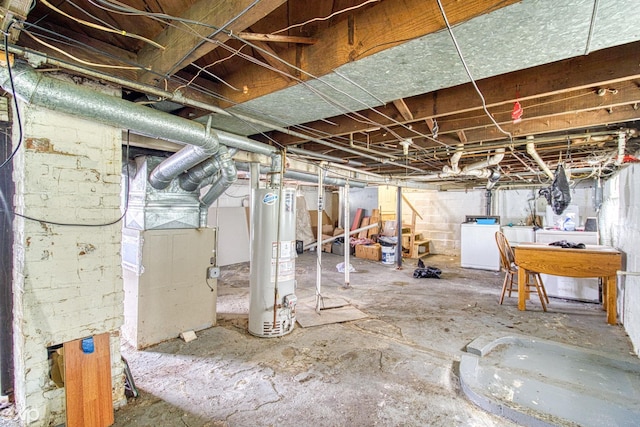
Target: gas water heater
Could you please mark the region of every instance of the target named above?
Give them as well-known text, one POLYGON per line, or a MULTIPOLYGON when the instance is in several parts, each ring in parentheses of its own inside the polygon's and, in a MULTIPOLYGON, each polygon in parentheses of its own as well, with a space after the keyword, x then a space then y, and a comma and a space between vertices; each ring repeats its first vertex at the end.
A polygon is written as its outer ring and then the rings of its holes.
POLYGON ((252 212, 250 282, 249 333, 260 337, 273 337, 285 335, 293 330, 295 322, 296 306, 297 299, 295 295, 295 239, 296 229, 295 188, 259 188, 252 191, 251 213, 252 212))

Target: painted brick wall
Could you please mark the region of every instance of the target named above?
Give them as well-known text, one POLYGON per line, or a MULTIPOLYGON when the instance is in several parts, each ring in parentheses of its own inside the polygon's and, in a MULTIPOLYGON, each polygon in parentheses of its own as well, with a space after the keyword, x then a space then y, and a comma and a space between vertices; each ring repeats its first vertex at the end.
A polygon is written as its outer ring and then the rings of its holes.
MULTIPOLYGON (((15 235, 14 256, 14 288, 15 310, 14 320, 16 396, 17 409, 28 425, 57 425, 64 422, 64 389, 57 389, 50 379, 47 347, 75 339, 105 332, 111 333, 111 351, 114 403, 119 406, 124 403, 123 371, 120 356, 119 329, 123 321, 123 293, 120 254, 121 224, 99 227, 53 225, 16 217, 14 224, 15 235)), ((24 132, 24 145, 15 160, 14 179, 16 186, 15 206, 18 213, 54 222, 81 224, 100 224, 110 222, 120 217, 121 130, 23 103, 21 110, 24 132)), ((93 85, 95 89, 118 95, 113 89, 93 85)), ((14 126, 14 141, 18 126, 14 126)))

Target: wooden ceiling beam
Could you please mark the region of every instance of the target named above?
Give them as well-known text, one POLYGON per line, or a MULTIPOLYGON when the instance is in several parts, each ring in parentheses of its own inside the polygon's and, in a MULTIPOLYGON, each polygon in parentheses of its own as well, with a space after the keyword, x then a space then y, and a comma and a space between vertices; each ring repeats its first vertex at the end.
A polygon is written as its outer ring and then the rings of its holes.
MULTIPOLYGON (((568 131, 575 129, 599 126, 604 126, 611 123, 619 123, 632 121, 640 119, 640 113, 631 105, 624 105, 613 108, 612 110, 602 109, 586 111, 575 113, 574 112, 548 117, 532 119, 528 120, 524 119, 520 122, 511 131, 515 137, 519 137, 529 135, 542 135, 546 133, 568 131)), ((482 129, 475 129, 465 132, 470 141, 483 141, 504 140, 506 137, 493 126, 482 129)))
POLYGON ((288 82, 292 81, 292 78, 288 76, 293 72, 293 71, 282 62, 278 59, 278 54, 266 43, 258 41, 254 41, 253 44, 259 49, 255 49, 256 54, 263 58, 270 66, 279 71, 278 76, 288 82))
POLYGON ((151 69, 153 73, 141 72, 139 78, 141 82, 149 84, 157 84, 162 80, 162 76, 173 74, 218 47, 214 41, 205 41, 212 37, 216 42, 225 43, 229 38, 226 33, 218 32, 214 28, 220 28, 237 33, 243 31, 287 1, 285 0, 263 0, 252 6, 254 0, 224 0, 213 2, 206 0, 199 0, 186 11, 181 18, 201 23, 205 25, 191 25, 187 28, 180 25, 167 27, 154 41, 166 48, 162 50, 148 45, 143 47, 138 54, 138 62, 151 69))
POLYGON ((400 99, 394 100, 393 103, 405 121, 413 121, 414 119, 413 115, 411 111, 407 106, 403 99, 401 97, 400 99))
POLYGON ((273 34, 262 34, 247 32, 241 32, 237 35, 244 40, 250 41, 271 42, 282 43, 305 44, 309 44, 309 45, 317 43, 318 39, 309 37, 290 36, 286 36, 273 34))
MULTIPOLYGON (((319 40, 314 45, 294 46, 280 53, 280 57, 301 68, 307 73, 300 76, 302 80, 310 79, 309 75, 320 77, 346 64, 400 44, 405 41, 444 29, 444 23, 436 3, 419 0, 385 0, 363 9, 354 12, 351 19, 344 19, 314 35, 319 40), (393 27, 393 31, 388 30, 393 23, 403 23, 393 27), (296 49, 303 49, 300 54, 296 56, 296 49)), ((273 79, 273 72, 254 64, 247 64, 232 75, 225 76, 225 80, 235 87, 247 86, 249 90, 244 93, 238 93, 220 85, 219 92, 221 96, 230 100, 234 103, 242 103, 287 87, 287 83, 279 79, 273 79)), ((443 5, 447 12, 449 21, 453 25, 518 2, 518 0, 477 0, 462 2, 455 0, 443 0, 443 5)))
MULTIPOLYGON (((614 86, 620 82, 640 79, 640 65, 637 60, 640 50, 640 41, 604 50, 593 52, 586 56, 581 56, 481 80, 477 82, 484 95, 489 108, 515 102, 514 91, 504 89, 520 87, 520 103, 530 99, 559 94, 582 89, 614 86)), ((472 85, 469 83, 429 93, 403 99, 411 110, 416 121, 473 111, 483 114, 480 100, 472 85)), ((339 116, 304 124, 315 130, 314 134, 346 135, 350 133, 361 131, 373 122, 386 126, 395 124, 385 117, 387 116, 399 121, 404 120, 393 104, 376 108, 379 113, 369 110, 359 111, 366 118, 357 121, 345 116, 339 116), (369 122, 366 126, 363 121, 369 122)), ((270 136, 285 145, 299 143, 301 139, 273 131, 270 136)))

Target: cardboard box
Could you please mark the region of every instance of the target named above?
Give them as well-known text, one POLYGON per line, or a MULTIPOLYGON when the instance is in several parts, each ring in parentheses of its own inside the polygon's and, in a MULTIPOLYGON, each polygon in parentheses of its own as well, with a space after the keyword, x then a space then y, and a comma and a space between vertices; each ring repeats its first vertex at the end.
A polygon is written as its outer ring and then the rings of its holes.
MULTIPOLYGON (((329 242, 322 245, 322 251, 325 252, 331 253, 332 251, 332 242, 329 242)), ((322 234, 322 239, 323 241, 325 240, 333 237, 334 236, 322 234)))
POLYGON ((324 224, 322 227, 322 233, 325 234, 329 235, 333 235, 334 228, 333 225, 329 224, 324 224))
MULTIPOLYGON (((311 227, 314 238, 318 235, 317 223, 318 221, 318 210, 309 210, 310 219, 311 227)), ((324 210, 322 213, 322 221, 323 225, 328 225, 332 224, 331 220, 327 213, 324 210)))
POLYGON ((368 260, 381 261, 381 244, 374 244, 372 245, 356 245, 355 255, 357 258, 370 259, 368 260))

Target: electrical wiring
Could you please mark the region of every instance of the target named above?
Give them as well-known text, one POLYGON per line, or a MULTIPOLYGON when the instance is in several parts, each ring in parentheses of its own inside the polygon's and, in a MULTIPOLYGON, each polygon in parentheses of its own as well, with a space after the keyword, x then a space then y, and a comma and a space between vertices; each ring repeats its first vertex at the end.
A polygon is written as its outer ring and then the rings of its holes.
POLYGON ((326 17, 318 18, 314 18, 299 24, 294 24, 280 30, 270 33, 274 35, 287 31, 291 29, 303 26, 313 22, 321 21, 325 21, 330 19, 335 16, 349 11, 358 9, 370 3, 378 2, 382 0, 368 0, 360 4, 350 7, 334 12, 326 17))
POLYGON ((13 79, 13 75, 11 69, 11 64, 8 49, 8 35, 15 21, 11 21, 7 29, 3 34, 4 38, 5 56, 9 78, 10 81, 12 98, 14 103, 19 135, 16 146, 9 156, 0 165, 0 169, 4 167, 10 162, 11 162, 22 145, 24 136, 23 131, 21 116, 16 94, 13 79))
POLYGON ((590 52, 591 43, 593 34, 594 33, 597 16, 598 10, 598 5, 599 1, 598 0, 594 0, 594 4, 592 12, 592 16, 589 29, 584 55, 588 55, 590 52))
MULTIPOLYGON (((396 138, 400 139, 397 133, 392 129, 387 126, 380 126, 380 123, 374 120, 372 120, 362 115, 357 114, 349 113, 349 109, 337 102, 330 96, 324 93, 320 93, 312 90, 316 96, 320 96, 324 101, 333 106, 338 108, 343 111, 346 111, 351 119, 361 121, 361 122, 370 124, 373 126, 379 126, 386 129, 391 132, 389 133, 395 134, 396 138)), ((351 98, 361 103, 364 107, 374 111, 377 110, 369 105, 368 105, 361 100, 359 100, 351 96, 351 98)), ((268 68, 267 64, 257 61, 258 65, 268 68)), ((430 138, 430 135, 418 133, 417 135, 427 138, 430 138)), ((427 153, 427 151, 421 147, 416 147, 424 153, 427 153)), ((188 86, 193 87, 193 80, 187 83, 188 86)), ((141 16, 151 16, 147 13, 140 13, 141 16)), ((439 141, 436 142, 444 146, 449 146, 439 141)), ((225 98, 218 95, 213 94, 220 99, 224 99, 225 98)), ((261 115, 265 116, 265 112, 257 112, 261 115)), ((202 90, 206 93, 212 95, 210 91, 206 91, 202 90)), ((293 129, 298 129, 297 125, 293 125, 293 129)), ((248 44, 241 40, 244 44, 242 48, 248 44)), ((417 134, 414 130, 411 130, 413 134, 417 134)), ((281 59, 276 56, 276 59, 281 60, 281 59)), ((335 149, 340 149, 343 147, 338 147, 335 149)), ((232 35, 230 32, 229 34, 231 37, 232 35)), ((332 89, 336 89, 329 86, 332 89)), ((398 125, 402 125, 400 122, 398 125)), ((345 94, 344 91, 341 93, 345 94)), ((238 104, 233 103, 237 106, 238 104)), ((101 3, 106 3, 105 1, 101 3)), ((236 115, 235 117, 240 117, 236 115)), ((389 120, 392 122, 394 120, 389 120)), ((361 90, 365 88, 361 88, 361 90)), ((266 115, 268 117, 270 115, 266 115)))
POLYGON ((94 67, 114 69, 129 70, 138 70, 141 68, 137 66, 122 66, 98 63, 86 61, 68 53, 63 50, 52 45, 48 43, 29 32, 25 31, 24 33, 35 41, 42 45, 59 53, 77 62, 89 66, 94 67))
MULTIPOLYGON (((21 32, 32 34, 41 39, 45 39, 51 42, 55 42, 59 44, 71 47, 78 47, 94 54, 127 64, 136 70, 142 70, 150 72, 154 72, 137 63, 134 63, 124 58, 118 57, 108 52, 82 42, 52 31, 36 24, 25 22, 21 22, 22 27, 21 32)), ((26 50, 43 56, 42 52, 33 50, 25 49, 26 50)), ((98 66, 106 64, 98 64, 95 68, 107 68, 105 67, 98 66)), ((68 52, 62 56, 69 57, 68 52)))
MULTIPOLYGON (((301 73, 303 73, 314 79, 326 84, 323 80, 283 60, 277 56, 227 31, 223 27, 217 28, 213 26, 163 14, 155 14, 147 12, 138 11, 132 8, 126 7, 121 7, 120 10, 125 10, 129 12, 135 11, 138 14, 145 16, 161 16, 168 19, 174 19, 180 22, 186 22, 207 26, 215 29, 214 35, 220 32, 228 33, 227 35, 234 38, 258 51, 275 59, 301 73)), ((261 61, 257 60, 249 55, 241 55, 235 50, 226 45, 215 40, 209 39, 213 36, 203 37, 193 30, 192 34, 201 38, 203 42, 211 42, 215 43, 221 47, 236 53, 243 58, 263 67, 282 74, 288 78, 293 79, 311 89, 317 96, 321 96, 325 101, 337 107, 344 112, 348 112, 351 110, 339 104, 333 103, 328 95, 321 94, 301 79, 297 78, 289 73, 285 73, 261 61)), ((334 90, 360 103, 366 108, 377 112, 377 110, 347 93, 329 85, 334 90)), ((433 138, 429 135, 420 133, 416 133, 416 135, 432 140, 437 143, 443 145, 447 145, 433 138)), ((390 117, 384 115, 385 118, 403 127, 403 124, 394 120, 390 117)), ((234 18, 235 20, 255 4, 255 2, 234 18)), ((112 4, 104 0, 96 0, 103 4, 112 4)), ((379 123, 371 122, 372 125, 385 127, 379 123)), ((385 129, 392 133, 392 129, 385 129)), ((363 116, 363 120, 369 120, 363 116)), ((228 21, 225 26, 229 25, 228 21)), ((194 47, 190 52, 194 51, 194 47)), ((411 130, 407 126, 406 129, 411 130)), ((189 55, 188 53, 185 58, 189 55)))
POLYGON ((478 87, 471 73, 453 32, 453 30, 449 22, 446 14, 441 2, 441 0, 437 0, 438 5, 446 26, 454 45, 463 66, 472 84, 479 96, 481 100, 483 108, 486 114, 494 124, 499 131, 504 134, 508 136, 511 140, 513 139, 512 134, 504 130, 500 126, 489 112, 487 108, 485 99, 482 93, 478 87))
MULTIPOLYGON (((232 54, 239 55, 245 59, 271 70, 282 74, 289 78, 293 78, 300 83, 311 89, 312 92, 321 97, 324 101, 333 106, 346 113, 352 114, 349 109, 337 103, 328 96, 309 86, 306 82, 296 78, 289 73, 283 73, 267 64, 254 58, 249 55, 240 55, 239 50, 232 49, 226 45, 214 40, 207 39, 192 31, 193 34, 203 39, 203 42, 213 42, 222 47, 231 51, 232 54)), ((275 59, 294 69, 299 72, 303 73, 305 72, 290 64, 278 57, 261 49, 257 46, 238 37, 235 37, 242 43, 273 57, 275 59)), ((369 123, 374 126, 382 127, 389 132, 396 135, 399 140, 403 139, 398 136, 393 130, 384 126, 361 115, 360 116, 365 123, 369 123)), ((362 104, 364 107, 374 111, 376 110, 362 101, 343 91, 338 92, 362 104)), ((175 18, 164 14, 152 14, 147 12, 137 11, 137 14, 145 16, 161 16, 164 18, 175 18)), ((446 145, 426 134, 413 132, 419 136, 434 140, 437 144, 446 145)), ((179 21, 193 23, 215 28, 215 27, 179 18, 176 19, 179 21)), ((221 31, 225 31, 224 28, 216 28, 216 34, 221 31)), ((306 72, 311 78, 317 79, 322 82, 322 80, 306 72)), ((121 8, 131 12, 135 10, 127 7, 121 8)), ((106 4, 111 4, 102 0, 97 0, 101 3, 106 4)), ((387 116, 384 117, 393 122, 395 121, 387 116)), ((233 33, 229 32, 229 36, 233 37, 233 33)), ((402 126, 404 125, 396 121, 398 125, 402 126)), ((334 90, 338 90, 334 87, 329 85, 334 90)))
POLYGON ((90 18, 108 27, 113 29, 117 29, 114 25, 110 24, 96 16, 90 13, 87 9, 80 6, 79 6, 70 0, 66 0, 66 3, 70 5, 80 12, 86 15, 90 18))
POLYGON ((72 16, 57 8, 50 3, 46 0, 38 0, 43 4, 51 9, 72 20, 81 24, 95 29, 120 35, 136 39, 142 41, 162 50, 166 48, 154 41, 142 36, 132 33, 130 33, 124 30, 119 30, 92 23, 72 16))

